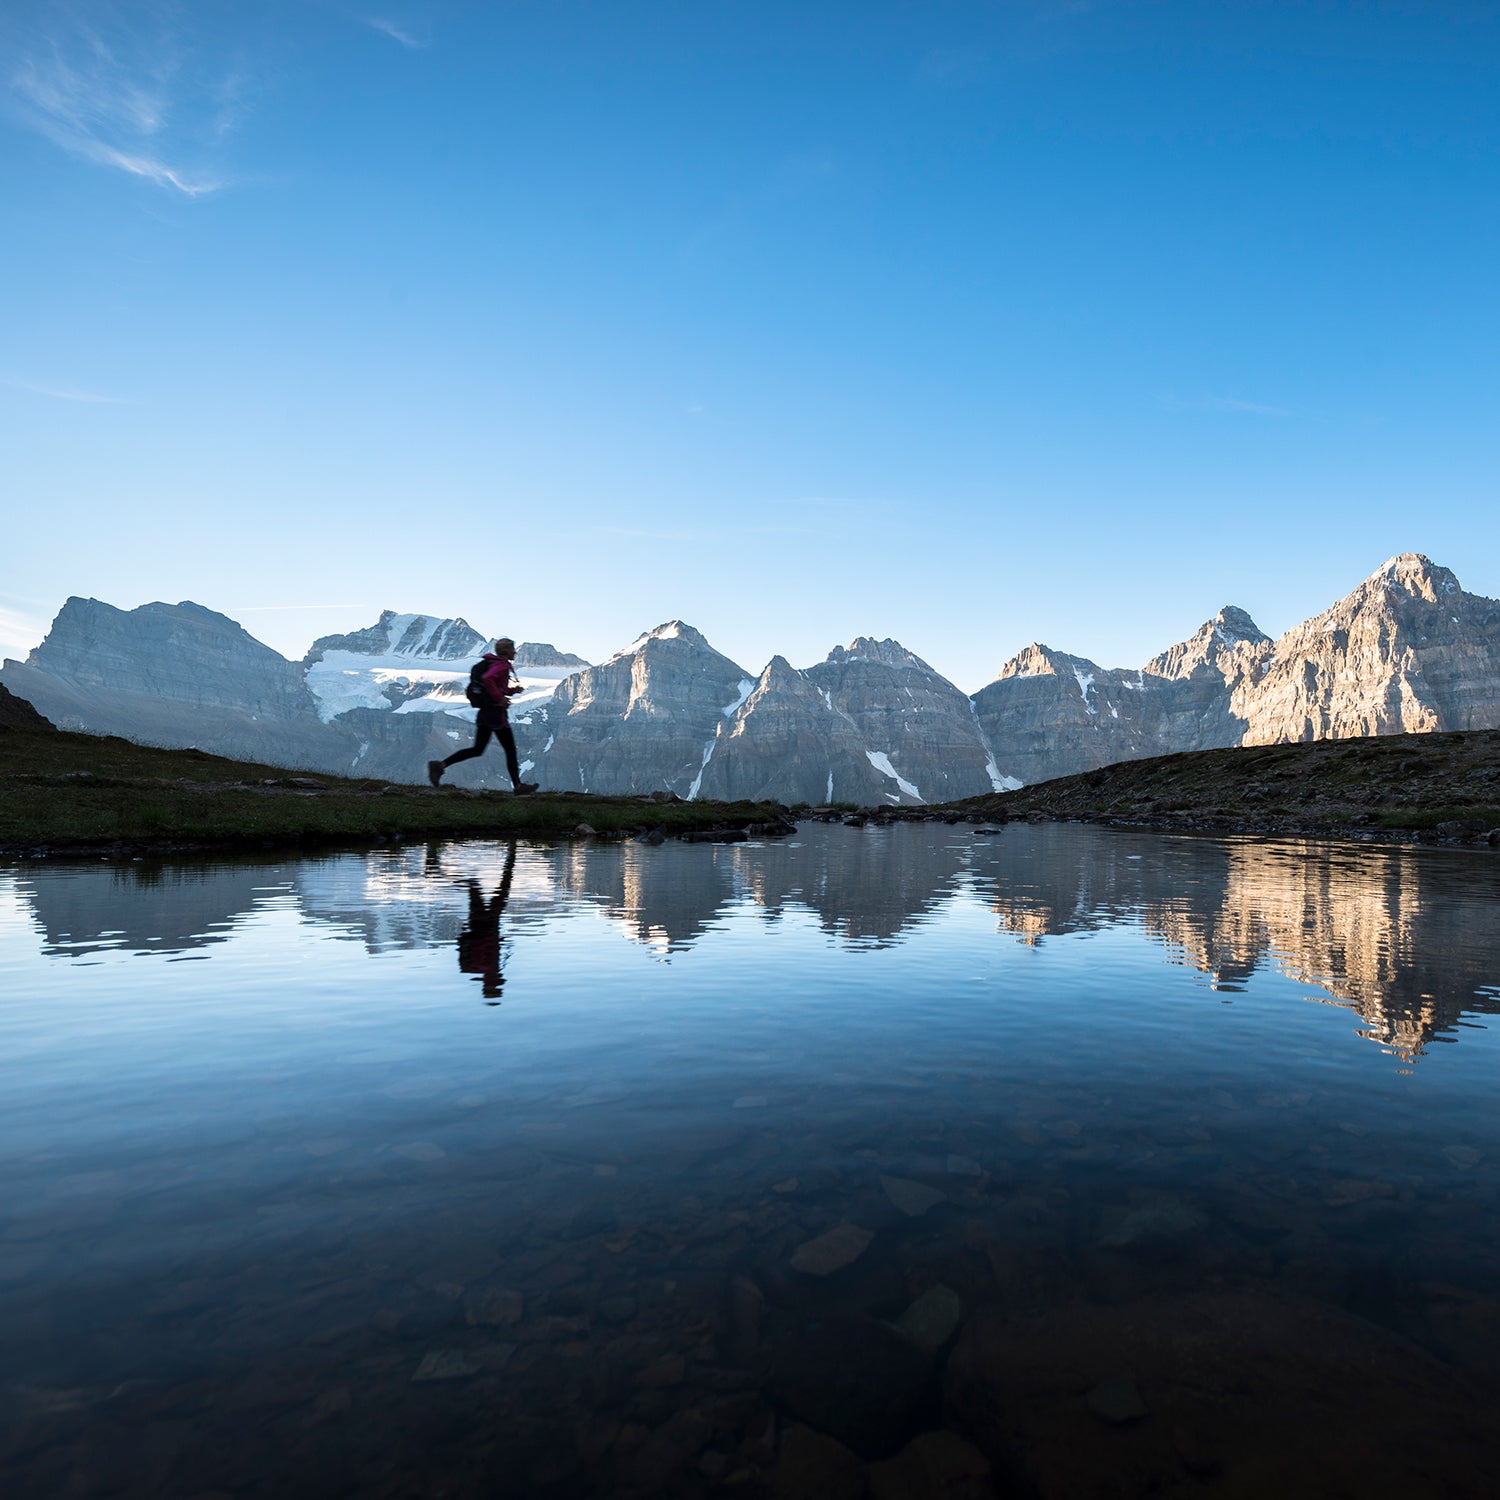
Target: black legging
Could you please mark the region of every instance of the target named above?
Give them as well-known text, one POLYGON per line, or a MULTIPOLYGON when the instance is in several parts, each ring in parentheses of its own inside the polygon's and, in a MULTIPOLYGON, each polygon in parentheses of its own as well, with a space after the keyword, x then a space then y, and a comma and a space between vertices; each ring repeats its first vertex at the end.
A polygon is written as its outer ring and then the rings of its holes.
POLYGON ((507 717, 504 713, 485 709, 480 711, 476 724, 476 736, 473 746, 450 755, 442 763, 445 770, 454 764, 483 755, 492 735, 499 740, 505 754, 507 769, 514 787, 522 784, 514 736, 507 717))

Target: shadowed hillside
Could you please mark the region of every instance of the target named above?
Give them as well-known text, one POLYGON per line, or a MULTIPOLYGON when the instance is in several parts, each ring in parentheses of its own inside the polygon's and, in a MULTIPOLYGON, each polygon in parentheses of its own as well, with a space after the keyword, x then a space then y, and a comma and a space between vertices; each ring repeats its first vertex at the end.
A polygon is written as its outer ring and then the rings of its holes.
POLYGON ((1275 833, 1315 832, 1500 842, 1500 729, 1462 733, 1414 734, 1193 752, 1126 762, 1004 793, 949 804, 943 813, 996 819, 1038 816, 1157 827, 1275 833))

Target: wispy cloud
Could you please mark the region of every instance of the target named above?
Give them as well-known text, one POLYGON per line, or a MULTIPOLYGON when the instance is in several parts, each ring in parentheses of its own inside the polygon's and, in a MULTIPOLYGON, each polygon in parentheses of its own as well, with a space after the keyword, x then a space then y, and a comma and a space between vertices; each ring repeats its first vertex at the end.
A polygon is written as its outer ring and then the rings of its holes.
POLYGON ((174 12, 138 5, 80 7, 55 1, 25 9, 26 25, 9 25, 0 39, 15 60, 0 79, 5 104, 12 116, 72 156, 143 179, 192 199, 222 187, 223 177, 203 163, 207 143, 223 139, 236 115, 238 85, 233 78, 205 77, 170 18, 174 12))
POLYGON ((427 41, 415 37, 388 18, 375 16, 366 16, 365 21, 368 26, 394 40, 404 47, 410 49, 423 49, 430 45, 427 41))
POLYGON ((66 385, 50 385, 0 376, 0 385, 52 399, 91 404, 125 404, 125 398, 84 391, 66 385))
POLYGON ((1292 410, 1276 406, 1229 396, 1208 395, 1189 398, 1170 396, 1162 397, 1162 404, 1167 410, 1175 412, 1200 412, 1254 415, 1272 417, 1290 417, 1296 415, 1292 410))

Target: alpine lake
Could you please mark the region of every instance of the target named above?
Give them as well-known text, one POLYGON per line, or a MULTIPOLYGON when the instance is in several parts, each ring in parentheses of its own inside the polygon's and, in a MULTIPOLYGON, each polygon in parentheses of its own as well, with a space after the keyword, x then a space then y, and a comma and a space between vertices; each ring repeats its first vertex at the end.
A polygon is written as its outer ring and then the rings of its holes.
POLYGON ((941 1497, 1456 1497, 1500 1494, 1500 859, 1487 851, 1151 834, 1064 824, 843 826, 808 823, 784 840, 728 844, 453 841, 308 857, 0 865, 0 1492, 10 1499, 556 1496, 941 1497))

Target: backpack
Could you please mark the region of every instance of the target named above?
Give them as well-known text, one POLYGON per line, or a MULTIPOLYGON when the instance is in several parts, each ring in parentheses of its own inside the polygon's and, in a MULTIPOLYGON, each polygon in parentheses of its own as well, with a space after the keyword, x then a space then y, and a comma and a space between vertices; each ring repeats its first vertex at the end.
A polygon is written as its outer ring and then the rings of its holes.
POLYGON ((495 703, 482 684, 481 677, 493 663, 494 658, 487 656, 482 658, 471 667, 468 682, 465 689, 465 696, 470 705, 477 708, 496 707, 495 703))

